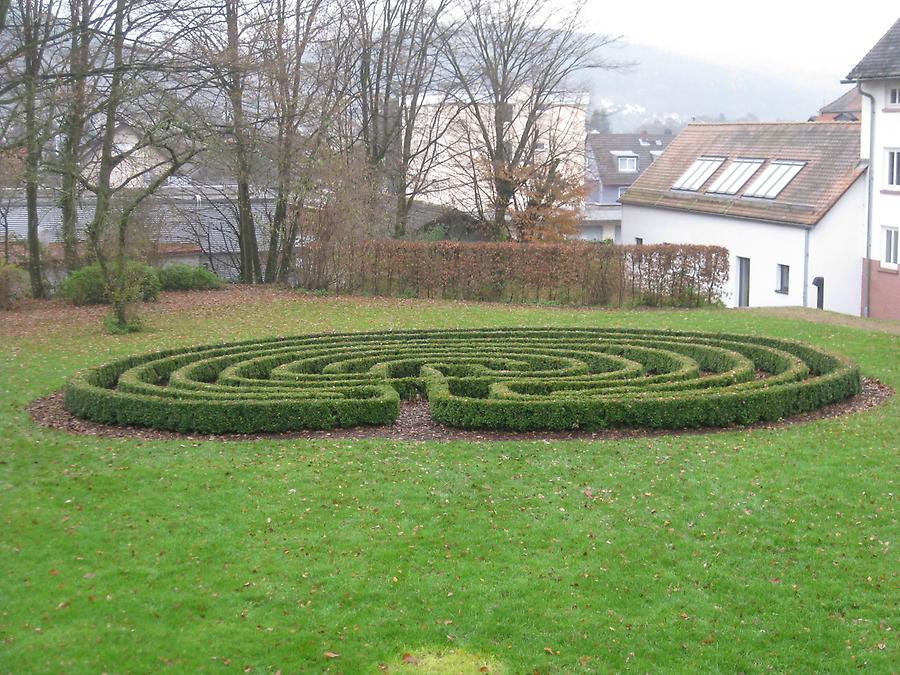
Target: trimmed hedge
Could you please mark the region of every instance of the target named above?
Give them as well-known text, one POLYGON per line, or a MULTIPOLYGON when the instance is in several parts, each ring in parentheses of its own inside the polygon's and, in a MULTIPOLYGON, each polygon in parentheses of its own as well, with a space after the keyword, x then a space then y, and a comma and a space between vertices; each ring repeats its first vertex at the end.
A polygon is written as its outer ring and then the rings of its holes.
POLYGON ((447 425, 466 428, 522 430, 599 429, 609 427, 680 428, 745 424, 803 413, 846 398, 860 391, 859 369, 844 358, 795 341, 744 335, 617 329, 554 329, 526 328, 331 334, 278 338, 172 350, 123 359, 78 374, 66 384, 65 407, 75 415, 96 422, 200 433, 251 433, 387 424, 397 419, 401 398, 426 395, 433 418, 447 425))
POLYGON ((421 242, 390 240, 335 240, 306 245, 297 250, 296 270, 300 287, 338 292, 388 296, 512 302, 539 302, 610 306, 636 305, 692 307, 719 302, 729 273, 729 252, 721 247, 672 244, 624 246, 578 241, 561 243, 467 242, 421 242))

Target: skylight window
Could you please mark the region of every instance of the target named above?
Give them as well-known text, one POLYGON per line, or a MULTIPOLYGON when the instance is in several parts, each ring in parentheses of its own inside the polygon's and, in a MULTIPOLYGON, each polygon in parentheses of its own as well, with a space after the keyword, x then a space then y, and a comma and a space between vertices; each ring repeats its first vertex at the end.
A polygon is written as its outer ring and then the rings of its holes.
POLYGON ((720 157, 704 157, 700 156, 676 182, 671 188, 676 190, 697 191, 707 181, 724 162, 726 158, 720 157))
POLYGON ((807 162, 788 160, 775 160, 770 163, 761 173, 744 194, 744 196, 775 199, 803 168, 807 162))
POLYGON ((728 166, 712 184, 708 190, 709 193, 728 195, 734 195, 742 188, 764 162, 764 160, 758 159, 751 159, 737 158, 728 166))

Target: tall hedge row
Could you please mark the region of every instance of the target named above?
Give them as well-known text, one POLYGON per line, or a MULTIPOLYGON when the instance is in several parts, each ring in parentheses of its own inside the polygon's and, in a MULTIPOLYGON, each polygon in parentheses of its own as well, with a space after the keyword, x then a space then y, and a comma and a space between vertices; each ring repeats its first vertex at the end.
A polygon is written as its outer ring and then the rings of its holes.
POLYGON ((622 246, 579 241, 554 244, 435 242, 414 242, 390 240, 345 241, 301 247, 298 260, 301 287, 325 288, 342 293, 367 294, 387 296, 514 302, 548 302, 605 306, 641 305, 660 306, 696 306, 718 301, 729 273, 728 250, 715 246, 661 245, 622 246))

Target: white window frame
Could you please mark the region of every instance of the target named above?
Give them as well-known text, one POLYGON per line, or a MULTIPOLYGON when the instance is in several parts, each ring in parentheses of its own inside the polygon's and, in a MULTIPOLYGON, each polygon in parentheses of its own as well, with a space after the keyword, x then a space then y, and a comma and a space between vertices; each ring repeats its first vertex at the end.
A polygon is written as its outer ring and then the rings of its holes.
POLYGON ((776 267, 776 287, 775 292, 781 294, 789 295, 790 281, 790 265, 778 263, 776 267))
POLYGON ((886 108, 900 110, 900 85, 892 85, 894 84, 888 86, 886 91, 885 106, 886 108))
POLYGON ((673 190, 692 192, 697 192, 720 167, 725 161, 726 157, 699 156, 691 165, 679 178, 672 186, 673 190))
POLYGON ((888 148, 885 153, 887 170, 885 174, 886 187, 891 190, 900 189, 900 149, 896 148, 888 148))
POLYGON ((627 155, 625 156, 618 156, 617 161, 618 171, 621 173, 636 173, 638 170, 638 156, 634 155, 627 155), (623 162, 625 163, 625 167, 623 169, 623 162), (633 168, 629 168, 630 165, 633 168))
POLYGON ((894 269, 898 269, 898 242, 900 242, 900 228, 896 227, 886 227, 882 228, 883 232, 882 239, 882 258, 881 263, 883 267, 894 269))
POLYGON ((628 188, 630 186, 619 186, 617 189, 617 199, 621 197, 628 188))

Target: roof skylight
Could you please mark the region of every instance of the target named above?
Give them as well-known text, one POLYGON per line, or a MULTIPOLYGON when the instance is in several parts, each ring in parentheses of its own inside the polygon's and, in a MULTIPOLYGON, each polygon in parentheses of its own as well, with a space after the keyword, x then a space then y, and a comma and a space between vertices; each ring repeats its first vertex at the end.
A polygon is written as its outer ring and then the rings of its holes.
POLYGON ((761 173, 744 194, 744 196, 775 199, 786 186, 792 181, 805 165, 806 161, 784 160, 775 160, 770 163, 761 173))
POLYGON ((737 158, 726 168, 712 184, 707 192, 716 194, 733 195, 737 193, 756 172, 760 166, 765 162, 761 159, 753 159, 737 158))
POLYGON ((713 175, 726 159, 722 157, 706 157, 702 156, 697 159, 679 179, 675 183, 671 188, 675 190, 696 191, 713 175))

